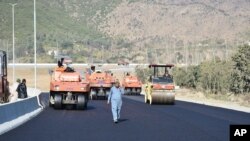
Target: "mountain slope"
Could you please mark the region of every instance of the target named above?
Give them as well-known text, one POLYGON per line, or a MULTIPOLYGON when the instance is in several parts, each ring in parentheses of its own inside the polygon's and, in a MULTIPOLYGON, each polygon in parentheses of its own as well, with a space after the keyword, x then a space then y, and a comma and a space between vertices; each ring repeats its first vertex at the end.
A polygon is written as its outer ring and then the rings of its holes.
POLYGON ((217 39, 215 38, 232 40, 238 38, 243 38, 247 31, 250 31, 250 0, 219 0, 221 1, 213 0, 152 0, 148 1, 142 0, 138 0, 135 2, 130 3, 125 1, 115 8, 115 10, 108 14, 106 19, 99 27, 100 30, 109 35, 114 37, 121 36, 131 41, 138 40, 142 38, 153 37, 161 37, 174 36, 177 38, 188 41, 194 41, 208 39, 217 39))
MULTIPOLYGON (((249 40, 250 36, 250 0, 148 0, 48 0, 37 0, 37 30, 38 62, 55 62, 55 51, 58 49, 59 54, 72 56, 73 60, 77 62, 109 62, 116 62, 122 59, 127 59, 133 62, 145 62, 152 61, 165 62, 166 59, 171 62, 178 62, 183 63, 186 58, 199 58, 195 55, 184 51, 194 52, 203 56, 202 61, 216 57, 223 58, 232 54, 235 46, 249 40), (180 61, 175 61, 176 56, 180 61), (228 48, 228 54, 224 52, 228 48), (214 56, 210 57, 212 51, 214 56)), ((6 50, 7 46, 11 47, 12 33, 12 16, 10 3, 19 3, 15 8, 15 21, 16 51, 17 62, 33 62, 33 0, 0 0, 0 41, 1 49, 6 50)), ((10 50, 10 60, 12 58, 10 50)))

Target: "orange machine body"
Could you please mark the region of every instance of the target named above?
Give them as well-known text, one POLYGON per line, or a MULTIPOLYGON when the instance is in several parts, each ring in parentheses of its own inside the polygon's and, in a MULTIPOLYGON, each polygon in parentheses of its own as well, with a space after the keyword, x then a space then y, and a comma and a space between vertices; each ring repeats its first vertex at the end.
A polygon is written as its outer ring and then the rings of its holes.
POLYGON ((139 77, 128 75, 124 77, 122 82, 122 86, 123 86, 125 90, 125 94, 140 94, 142 85, 142 82, 137 78, 139 77))
POLYGON ((154 103, 161 104, 174 104, 175 100, 175 86, 174 84, 172 75, 169 74, 170 69, 175 66, 172 64, 151 64, 153 65, 149 65, 149 68, 153 69, 153 75, 151 75, 149 80, 146 85, 145 90, 145 94, 144 99, 145 97, 145 103, 154 104, 154 103))
POLYGON ((90 90, 89 83, 87 80, 83 80, 81 74, 77 72, 70 68, 61 67, 57 67, 53 72, 52 77, 50 84, 50 105, 54 105, 54 107, 58 109, 62 108, 63 105, 75 105, 79 109, 85 109, 87 106, 88 99, 90 90))
POLYGON ((81 76, 79 72, 64 72, 65 68, 61 67, 62 68, 56 68, 54 72, 54 75, 51 81, 50 86, 50 91, 59 92, 63 91, 64 92, 68 91, 72 92, 76 92, 85 93, 89 92, 89 82, 86 80, 81 80, 81 76))
POLYGON ((86 78, 90 83, 90 98, 93 99, 97 99, 101 97, 102 98, 106 99, 109 93, 111 88, 113 85, 115 81, 115 77, 111 74, 113 73, 99 71, 91 70, 86 70, 90 73, 86 73, 86 78))

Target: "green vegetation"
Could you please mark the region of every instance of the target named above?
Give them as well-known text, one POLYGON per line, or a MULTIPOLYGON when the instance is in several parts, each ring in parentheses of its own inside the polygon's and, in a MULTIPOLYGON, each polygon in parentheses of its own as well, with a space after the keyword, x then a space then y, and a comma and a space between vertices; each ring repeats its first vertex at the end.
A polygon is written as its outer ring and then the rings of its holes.
POLYGON ((230 86, 231 91, 238 94, 239 93, 249 93, 250 91, 250 46, 248 45, 243 45, 245 46, 241 46, 238 51, 232 58, 232 59, 234 62, 234 69, 232 73, 232 82, 230 86))
POLYGON ((221 93, 223 94, 231 92, 236 94, 240 94, 248 93, 249 95, 250 89, 250 46, 248 45, 240 46, 238 51, 232 58, 232 60, 227 62, 219 60, 211 61, 204 62, 197 66, 191 66, 187 68, 186 72, 184 68, 175 68, 173 72, 174 77, 176 84, 180 86, 185 87, 191 88, 203 91, 208 93, 212 93, 217 94, 221 93))
MULTIPOLYGON (((52 0, 48 1, 37 1, 36 5, 37 19, 37 44, 38 62, 54 62, 54 57, 48 56, 48 51, 56 50, 57 44, 61 55, 62 54, 68 55, 74 58, 74 61, 79 60, 85 60, 79 55, 73 57, 72 54, 67 54, 76 46, 86 46, 98 52, 102 46, 110 46, 110 38, 107 37, 97 29, 98 25, 106 14, 108 13, 119 4, 122 0, 98 0, 94 1, 90 0, 85 1, 57 0, 52 0)), ((11 47, 12 35, 12 9, 9 3, 18 3, 15 7, 15 36, 16 38, 15 43, 17 50, 16 56, 19 62, 33 62, 32 59, 34 51, 33 46, 34 41, 33 36, 33 1, 27 0, 1 0, 0 3, 0 40, 5 40, 11 47)), ((13 58, 10 54, 9 59, 13 58)))
POLYGON ((139 66, 138 65, 135 69, 136 74, 138 78, 143 82, 141 83, 146 83, 149 78, 150 75, 153 74, 152 70, 150 70, 150 69, 139 66))
MULTIPOLYGON (((208 94, 225 94, 229 93, 240 94, 249 94, 250 92, 250 45, 239 46, 238 52, 234 55, 230 61, 222 61, 218 59, 211 61, 207 61, 200 64, 196 66, 190 66, 186 68, 175 67, 172 72, 174 78, 174 82, 179 86, 193 89, 204 92, 208 94)), ((147 68, 137 66, 136 69, 136 73, 139 78, 145 83, 152 72, 147 68)))

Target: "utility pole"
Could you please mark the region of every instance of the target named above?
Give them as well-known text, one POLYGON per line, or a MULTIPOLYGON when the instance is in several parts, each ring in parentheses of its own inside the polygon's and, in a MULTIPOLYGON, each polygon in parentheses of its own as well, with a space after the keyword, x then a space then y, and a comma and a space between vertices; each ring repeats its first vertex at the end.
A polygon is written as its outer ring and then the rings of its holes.
MULTIPOLYGON (((168 55, 167 46, 167 42, 165 38, 165 59, 167 59, 167 63, 168 62, 170 62, 168 59, 168 55)), ((164 62, 165 64, 166 62, 165 63, 166 60, 164 60, 164 62)), ((157 53, 156 56, 157 58, 157 53)), ((159 63, 159 62, 158 61, 158 63, 159 63)))
POLYGON ((213 61, 215 64, 215 40, 212 48, 213 50, 213 61))
POLYGON ((176 42, 174 37, 174 63, 177 64, 176 55, 176 42))
POLYGON ((227 63, 228 55, 227 42, 227 39, 225 39, 225 43, 226 51, 226 61, 227 63))
POLYGON ((34 79, 35 83, 35 90, 37 87, 37 74, 36 76, 37 72, 37 62, 36 58, 37 56, 36 52, 37 48, 36 43, 36 0, 34 0, 34 64, 35 64, 34 68, 35 72, 34 70, 34 75, 35 81, 34 79))
POLYGON ((188 59, 187 55, 188 57, 187 50, 187 46, 185 40, 184 42, 185 54, 186 58, 185 56, 186 60, 185 58, 186 64, 186 72, 187 70, 188 63, 188 59))
POLYGON ((102 44, 101 48, 102 46, 102 63, 104 63, 104 46, 102 44))
POLYGON ((159 60, 158 56, 157 51, 158 50, 154 49, 157 61, 157 64, 159 64, 159 60))
POLYGON ((12 41, 13 55, 12 60, 13 58, 12 62, 13 60, 12 66, 13 64, 13 70, 12 68, 13 73, 12 71, 13 76, 11 77, 13 77, 12 80, 13 85, 15 81, 15 31, 14 27, 15 23, 14 18, 14 9, 17 4, 18 3, 11 4, 13 3, 9 3, 12 7, 12 41))
POLYGON ((7 40, 7 46, 6 44, 7 48, 6 51, 7 49, 7 65, 9 61, 9 46, 8 48, 9 44, 9 40, 7 40))
POLYGON ((56 40, 57 46, 57 61, 61 60, 59 58, 59 52, 58 48, 59 44, 58 46, 58 40, 56 40))

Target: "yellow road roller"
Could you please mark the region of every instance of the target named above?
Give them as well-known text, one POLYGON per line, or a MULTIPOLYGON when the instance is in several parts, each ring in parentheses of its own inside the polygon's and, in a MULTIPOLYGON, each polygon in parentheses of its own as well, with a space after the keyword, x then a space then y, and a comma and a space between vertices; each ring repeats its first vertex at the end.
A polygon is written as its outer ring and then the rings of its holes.
POLYGON ((153 69, 153 75, 150 76, 148 81, 146 85, 145 92, 145 103, 154 104, 174 104, 175 100, 175 89, 172 75, 169 74, 169 72, 174 65, 172 64, 152 64, 148 66, 150 67, 148 68, 153 69))

